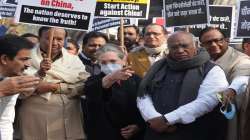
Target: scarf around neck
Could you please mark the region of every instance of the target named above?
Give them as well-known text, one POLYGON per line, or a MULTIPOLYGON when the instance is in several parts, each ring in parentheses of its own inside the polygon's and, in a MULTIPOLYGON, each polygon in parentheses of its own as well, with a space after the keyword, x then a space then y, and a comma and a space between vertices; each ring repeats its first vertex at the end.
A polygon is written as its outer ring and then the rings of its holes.
POLYGON ((165 44, 162 45, 158 47, 154 48, 145 47, 144 45, 145 50, 150 56, 155 55, 157 55, 161 53, 167 49, 167 45, 165 44))
POLYGON ((177 71, 187 71, 188 77, 193 76, 193 74, 196 75, 202 65, 206 63, 210 59, 209 55, 204 48, 199 48, 197 52, 197 55, 195 56, 191 59, 183 61, 175 61, 169 58, 164 59, 160 60, 153 65, 149 70, 141 82, 139 87, 138 94, 139 97, 143 97, 144 95, 149 94, 148 91, 148 87, 152 86, 153 84, 153 82, 157 82, 162 80, 164 77, 166 73, 165 71, 169 68, 169 69, 177 71))

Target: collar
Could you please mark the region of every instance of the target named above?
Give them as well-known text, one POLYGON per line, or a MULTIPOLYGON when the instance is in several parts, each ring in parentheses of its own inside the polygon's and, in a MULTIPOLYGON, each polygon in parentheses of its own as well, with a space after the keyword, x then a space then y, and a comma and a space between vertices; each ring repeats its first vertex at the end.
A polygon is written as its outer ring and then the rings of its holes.
MULTIPOLYGON (((52 60, 53 62, 62 57, 63 55, 62 50, 61 53, 56 56, 57 57, 52 58, 52 60)), ((44 58, 45 58, 47 54, 46 51, 45 51, 40 47, 39 47, 41 52, 41 56, 44 58)))
POLYGON ((168 50, 167 45, 168 44, 162 44, 161 46, 154 48, 150 48, 146 46, 144 46, 145 51, 150 55, 148 56, 156 57, 160 55, 162 55, 163 52, 167 50, 168 50))
POLYGON ((86 56, 83 52, 79 52, 81 53, 79 55, 85 59, 89 60, 90 61, 92 60, 86 56))
POLYGON ((97 61, 95 61, 95 62, 90 59, 92 58, 88 58, 82 51, 79 55, 81 55, 79 56, 87 60, 93 64, 97 64, 97 61))
POLYGON ((225 61, 230 57, 230 53, 231 55, 233 51, 233 47, 232 49, 229 45, 228 48, 224 54, 216 60, 214 60, 214 62, 219 63, 223 62, 221 61, 225 61))

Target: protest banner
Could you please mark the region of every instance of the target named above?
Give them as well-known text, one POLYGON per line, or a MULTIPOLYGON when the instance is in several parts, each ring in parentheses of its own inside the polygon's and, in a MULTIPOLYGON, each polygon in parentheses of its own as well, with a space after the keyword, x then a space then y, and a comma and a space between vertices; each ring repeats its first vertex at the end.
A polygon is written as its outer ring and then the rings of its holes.
MULTIPOLYGON (((210 15, 209 17, 210 23, 209 25, 205 24, 195 25, 190 25, 189 28, 189 32, 191 32, 195 37, 199 37, 199 34, 202 29, 206 28, 206 26, 210 26, 220 28, 227 37, 233 38, 233 32, 232 27, 233 29, 234 13, 234 6, 218 5, 210 5, 209 7, 210 15)), ((175 30, 185 30, 185 27, 175 27, 175 30)))
MULTIPOLYGON (((94 18, 92 26, 92 31, 99 31, 101 30, 110 28, 120 26, 120 18, 94 18)), ((125 19, 127 18, 123 19, 124 20, 124 24, 125 26, 128 25, 138 25, 138 20, 136 19, 125 19)))
POLYGON ((162 17, 153 17, 152 21, 153 19, 152 23, 155 23, 159 25, 165 26, 165 19, 162 17))
POLYGON ((192 25, 201 24, 205 24, 209 23, 209 19, 208 15, 209 13, 208 4, 208 0, 164 0, 163 5, 164 3, 164 12, 166 23, 166 27, 181 26, 192 25))
POLYGON ((148 19, 139 19, 138 21, 138 25, 142 27, 147 26, 147 25, 152 23, 154 17, 162 17, 163 15, 162 16, 163 8, 163 2, 160 0, 150 0, 150 7, 148 17, 148 19))
POLYGON ((100 17, 111 17, 109 18, 117 17, 132 18, 143 19, 147 19, 148 15, 149 8, 150 4, 150 0, 97 0, 96 8, 95 12, 95 16, 100 17))
POLYGON ((17 5, 18 4, 18 0, 2 0, 3 5, 4 4, 8 4, 17 5))
POLYGON ((248 0, 240 0, 238 3, 238 12, 237 12, 238 14, 236 22, 236 37, 241 38, 250 37, 249 30, 250 32, 250 1, 248 0))
POLYGON ((87 30, 91 29, 90 25, 90 21, 92 21, 94 16, 94 12, 96 1, 94 0, 20 0, 17 9, 16 20, 19 22, 31 24, 43 25, 61 27, 79 30, 87 30))
MULTIPOLYGON (((118 18, 94 18, 92 28, 93 31, 98 31, 109 28, 113 27, 120 26, 120 19, 118 18)), ((128 25, 132 23, 130 19, 124 19, 124 25, 128 25)))
POLYGON ((0 18, 9 18, 14 17, 16 9, 16 6, 2 5, 0 5, 0 18))
POLYGON ((17 3, 19 1, 15 0, 0 0, 0 18, 11 18, 15 16, 16 9, 17 3))

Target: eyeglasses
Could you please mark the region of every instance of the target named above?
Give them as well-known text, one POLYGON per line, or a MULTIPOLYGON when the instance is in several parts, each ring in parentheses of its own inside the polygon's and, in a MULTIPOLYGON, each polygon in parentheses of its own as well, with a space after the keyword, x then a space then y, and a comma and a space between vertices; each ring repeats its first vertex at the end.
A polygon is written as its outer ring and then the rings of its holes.
POLYGON ((150 32, 146 32, 145 35, 146 37, 147 35, 147 37, 152 35, 155 36, 159 36, 163 33, 150 32))
POLYGON ((181 44, 179 45, 168 45, 168 48, 175 51, 181 48, 184 49, 186 49, 190 47, 188 44, 181 44))
POLYGON ((218 39, 214 39, 207 41, 201 43, 202 46, 210 46, 213 42, 217 44, 222 44, 224 42, 224 38, 216 38, 218 39))

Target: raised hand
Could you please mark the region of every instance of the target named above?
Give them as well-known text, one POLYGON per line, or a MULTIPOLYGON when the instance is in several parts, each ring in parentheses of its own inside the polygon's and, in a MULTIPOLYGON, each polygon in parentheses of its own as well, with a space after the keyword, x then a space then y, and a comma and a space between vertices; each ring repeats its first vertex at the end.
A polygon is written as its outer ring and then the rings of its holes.
POLYGON ((51 65, 52 63, 51 59, 47 58, 45 58, 41 61, 40 65, 40 69, 38 71, 39 76, 44 77, 46 76, 46 72, 51 69, 51 65))
POLYGON ((0 96, 7 96, 19 93, 26 93, 33 92, 38 84, 39 84, 40 79, 38 77, 32 76, 17 76, 15 77, 11 77, 7 78, 0 82, 0 96))

